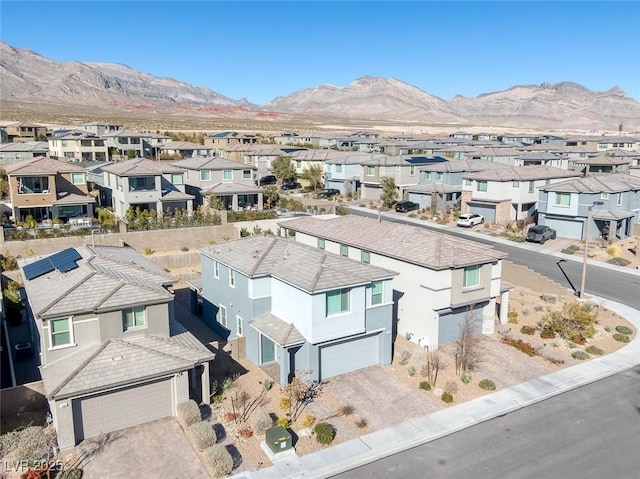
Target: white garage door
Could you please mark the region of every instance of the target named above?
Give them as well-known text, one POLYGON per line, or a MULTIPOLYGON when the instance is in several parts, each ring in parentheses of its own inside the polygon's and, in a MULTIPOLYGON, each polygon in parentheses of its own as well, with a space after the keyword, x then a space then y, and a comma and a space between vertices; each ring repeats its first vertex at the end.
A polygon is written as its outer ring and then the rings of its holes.
POLYGON ((74 400, 73 407, 76 437, 78 442, 84 439, 169 416, 173 415, 171 380, 164 380, 139 386, 74 400))
POLYGON ((582 238, 583 234, 583 223, 578 221, 562 220, 548 217, 539 222, 556 230, 557 237, 575 239, 577 240, 582 238))
POLYGON ((366 337, 343 342, 323 347, 320 350, 320 378, 324 379, 378 364, 379 364, 378 335, 374 335, 366 337))

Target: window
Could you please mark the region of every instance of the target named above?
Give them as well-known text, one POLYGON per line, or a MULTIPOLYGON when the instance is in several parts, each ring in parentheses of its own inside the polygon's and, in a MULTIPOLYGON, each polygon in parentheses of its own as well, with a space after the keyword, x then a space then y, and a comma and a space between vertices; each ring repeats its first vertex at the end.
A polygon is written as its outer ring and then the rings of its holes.
POLYGON ((534 193, 534 185, 535 185, 534 181, 530 181, 529 183, 528 192, 530 193, 534 193))
POLYGON ((49 193, 49 177, 18 177, 18 190, 19 194, 49 193))
POLYGON ((371 300, 371 304, 374 305, 382 304, 383 300, 383 285, 382 281, 379 281, 372 284, 371 300))
POLYGON ((436 179, 437 177, 437 181, 442 181, 443 179, 443 173, 441 172, 437 172, 436 179))
POLYGON ((219 323, 225 327, 227 326, 227 309, 224 305, 219 305, 219 323))
POLYGON ((66 147, 67 145, 67 141, 65 140, 61 140, 61 145, 62 147, 66 147))
POLYGON ((171 183, 174 185, 182 185, 183 183, 183 174, 172 174, 171 177, 171 183))
POLYGON ((155 177, 130 177, 129 180, 129 191, 150 191, 155 190, 155 177))
POLYGON ((296 167, 297 169, 301 169, 302 167, 302 161, 300 160, 296 160, 296 167))
POLYGON ((395 167, 395 171, 400 171, 400 165, 396 165, 395 167))
POLYGON ((223 180, 232 180, 233 178, 233 174, 232 170, 223 170, 223 180))
POLYGON ((252 175, 251 174, 251 170, 243 170, 242 177, 244 179, 251 179, 252 175))
POLYGON ((236 316, 236 323, 237 335, 239 336, 243 336, 243 321, 241 317, 240 316, 236 316))
POLYGON ((602 192, 600 195, 600 199, 603 200, 608 200, 609 198, 609 193, 605 192, 602 192))
MULTIPOLYGON (((72 152, 65 152, 64 155, 65 158, 74 158, 74 153, 72 152)), ((18 153, 15 155, 19 155, 18 153)), ((16 159, 18 159, 17 157, 16 159)))
POLYGON ((374 166, 371 166, 367 167, 367 176, 375 176, 375 168, 374 166))
POLYGON ((130 308, 123 310, 123 330, 125 331, 131 328, 140 327, 145 326, 145 307, 141 306, 135 306, 137 307, 130 308))
POLYGON ((487 192, 487 181, 477 181, 477 191, 482 192, 487 192))
POLYGON ((364 263, 369 264, 370 262, 370 252, 366 251, 361 251, 361 261, 364 263))
POLYGON ((464 282, 463 287, 467 288, 479 285, 479 275, 480 265, 474 265, 464 269, 464 282))
POLYGON ((235 272, 233 269, 229 268, 229 286, 235 288, 235 272))
POLYGON ((201 181, 211 181, 211 171, 209 170, 201 170, 200 173, 200 177, 201 181))
POLYGON ((410 172, 409 170, 410 176, 414 176, 415 174, 415 165, 410 165, 410 172))
POLYGON ((65 346, 73 344, 72 343, 71 326, 71 322, 70 318, 65 318, 61 319, 54 319, 50 321, 51 346, 52 348, 65 346))
POLYGON ((465 185, 467 186, 471 186, 472 184, 472 180, 468 179, 465 180, 465 185))
POLYGON ((324 250, 325 248, 325 240, 321 238, 318 238, 317 243, 317 247, 320 249, 324 250))
POLYGON ((336 173, 342 173, 342 165, 340 164, 336 164, 335 167, 336 173))
POLYGON ((340 289, 342 290, 331 291, 326 293, 326 311, 327 316, 338 314, 349 311, 349 297, 350 289, 340 289))
POLYGON ((616 206, 622 206, 623 193, 618 193, 617 198, 616 206))
POLYGON ((519 181, 513 181, 512 186, 515 187, 519 187, 519 181))
POLYGON ((341 244, 340 247, 340 255, 343 256, 347 257, 348 255, 348 246, 343 244, 341 244))
POLYGON ((566 193, 556 192, 555 197, 555 205, 558 206, 570 206, 570 203, 571 197, 570 193, 566 193))
POLYGON ((214 277, 217 279, 221 278, 220 277, 220 272, 219 263, 218 261, 214 261, 214 277))

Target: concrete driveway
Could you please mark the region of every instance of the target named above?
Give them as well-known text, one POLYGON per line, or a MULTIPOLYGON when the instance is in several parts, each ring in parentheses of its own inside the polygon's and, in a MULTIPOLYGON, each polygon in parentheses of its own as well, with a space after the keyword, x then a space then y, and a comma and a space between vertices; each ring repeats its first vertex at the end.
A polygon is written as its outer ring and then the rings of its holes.
POLYGON ((208 479, 209 475, 182 431, 175 418, 169 417, 83 441, 76 449, 77 454, 94 452, 85 461, 83 477, 87 479, 120 479, 125 478, 148 479, 180 479, 184 478, 197 479, 208 479))

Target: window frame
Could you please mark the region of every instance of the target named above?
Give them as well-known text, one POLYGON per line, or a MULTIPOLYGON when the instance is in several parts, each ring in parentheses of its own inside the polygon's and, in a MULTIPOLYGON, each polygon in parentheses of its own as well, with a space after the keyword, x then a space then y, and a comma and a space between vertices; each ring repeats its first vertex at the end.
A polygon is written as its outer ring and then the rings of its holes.
POLYGON ((555 195, 554 202, 554 206, 559 207, 570 207, 571 205, 571 193, 567 192, 556 192, 555 195), (566 204, 565 205, 562 201, 558 201, 562 198, 568 198, 568 203, 566 204))
POLYGON ((232 181, 233 179, 233 170, 229 169, 227 170, 223 170, 222 175, 222 180, 225 181, 232 181))
POLYGON ((200 181, 211 181, 211 170, 200 170, 200 181))
POLYGON ((171 176, 171 182, 172 184, 177 186, 185 184, 184 183, 184 175, 181 173, 172 173, 171 176))
POLYGON ((367 175, 365 176, 375 176, 376 167, 374 166, 368 166, 367 169, 367 175))
POLYGON ((347 257, 348 257, 349 250, 349 246, 345 244, 340 244, 340 256, 347 257))
POLYGON ((242 178, 246 180, 247 179, 252 179, 252 175, 251 170, 242 170, 242 178))
POLYGON ((373 281, 371 289, 371 305, 374 306, 380 305, 384 303, 384 281, 373 281), (374 293, 376 285, 380 285, 380 292, 374 293), (374 299, 379 296, 378 300, 374 299))
POLYGON ((535 181, 529 181, 528 189, 528 193, 530 194, 533 194, 535 191, 535 181))
POLYGON ((123 323, 123 331, 126 332, 126 331, 140 329, 146 327, 146 307, 138 305, 128 308, 122 309, 123 323), (128 317, 128 313, 131 312, 133 320, 133 324, 129 326, 128 317), (140 313, 142 316, 142 320, 141 324, 137 324, 138 322, 138 318, 137 313, 140 313))
POLYGON ((617 193, 616 204, 616 206, 622 206, 623 202, 623 194, 624 193, 621 192, 617 193))
POLYGON ((216 260, 214 260, 213 270, 215 279, 220 279, 220 263, 216 260))
POLYGON ((608 200, 609 198, 609 193, 607 192, 601 192, 600 197, 601 200, 608 200))
POLYGON ((227 327, 228 311, 225 305, 219 304, 218 318, 217 322, 226 328, 227 327))
POLYGON ((481 192, 487 192, 488 190, 488 182, 485 180, 477 180, 476 183, 476 191, 481 192))
POLYGON ((480 273, 481 265, 472 265, 464 268, 463 287, 464 289, 473 288, 480 286, 480 273), (469 276, 472 271, 476 275, 475 283, 471 283, 469 276))
POLYGON ((242 317, 241 317, 238 315, 236 315, 236 332, 237 336, 244 336, 243 332, 243 328, 242 317))
POLYGON ((326 244, 326 243, 324 238, 317 238, 317 247, 320 249, 325 250, 326 244))
POLYGON ((365 250, 361 250, 361 262, 365 263, 366 264, 370 264, 370 255, 371 255, 370 251, 365 250))
POLYGON ((71 175, 71 183, 74 185, 82 185, 86 184, 85 175, 84 173, 80 172, 81 173, 76 172, 72 172, 71 175), (76 181, 76 180, 77 175, 78 176, 80 177, 80 181, 76 181))
POLYGON ((49 338, 50 350, 66 348, 67 347, 75 346, 73 331, 73 326, 72 317, 70 316, 65 318, 54 318, 49 320, 49 338), (61 335, 64 334, 69 334, 69 339, 67 343, 54 345, 54 339, 55 335, 61 335), (67 321, 67 331, 59 331, 54 333, 54 328, 53 323, 60 321, 67 321))
POLYGON ((350 289, 348 288, 336 289, 338 290, 329 291, 325 293, 325 313, 327 317, 346 313, 350 312, 350 289), (337 310, 330 312, 330 297, 334 297, 339 295, 339 310, 337 310))
POLYGON ((415 165, 410 165, 409 171, 409 175, 411 176, 415 176, 415 165))
POLYGON ((231 268, 229 268, 229 285, 230 287, 235 289, 236 285, 236 279, 235 270, 234 270, 231 268))

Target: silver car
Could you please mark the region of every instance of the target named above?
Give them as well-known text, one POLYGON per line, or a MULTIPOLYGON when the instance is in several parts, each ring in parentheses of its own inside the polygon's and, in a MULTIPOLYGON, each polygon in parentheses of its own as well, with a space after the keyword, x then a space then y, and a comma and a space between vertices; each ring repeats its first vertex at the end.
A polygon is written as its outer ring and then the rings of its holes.
POLYGON ((466 213, 460 215, 457 221, 457 226, 462 227, 471 227, 480 224, 484 224, 484 218, 482 215, 474 213, 466 213))

